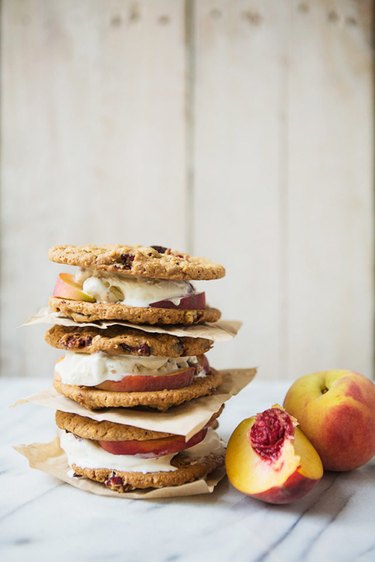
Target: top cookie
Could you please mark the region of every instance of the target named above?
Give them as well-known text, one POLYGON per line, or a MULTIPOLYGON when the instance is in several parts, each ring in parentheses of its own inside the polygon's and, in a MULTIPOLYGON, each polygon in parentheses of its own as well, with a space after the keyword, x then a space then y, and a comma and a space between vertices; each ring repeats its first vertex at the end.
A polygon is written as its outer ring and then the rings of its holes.
POLYGON ((163 279, 184 280, 208 280, 221 278, 226 274, 223 266, 199 257, 194 257, 181 252, 160 246, 148 246, 105 245, 100 247, 91 245, 83 246, 64 245, 52 247, 48 252, 48 256, 51 261, 64 264, 78 266, 82 268, 99 270, 118 275, 163 279))

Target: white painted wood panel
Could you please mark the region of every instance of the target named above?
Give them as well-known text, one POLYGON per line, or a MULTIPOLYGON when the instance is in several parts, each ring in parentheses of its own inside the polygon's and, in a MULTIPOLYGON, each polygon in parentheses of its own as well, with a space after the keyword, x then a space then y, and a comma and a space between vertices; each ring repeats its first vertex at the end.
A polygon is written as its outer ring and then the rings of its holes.
POLYGON ((206 284, 211 303, 221 307, 226 317, 243 319, 244 326, 236 340, 216 348, 211 354, 220 365, 260 365, 260 376, 275 377, 280 376, 280 332, 283 319, 280 313, 282 263, 282 208, 280 176, 284 155, 281 143, 284 103, 284 67, 283 54, 285 42, 287 12, 285 4, 271 1, 210 1, 196 2, 195 24, 194 155, 194 250, 199 254, 211 255, 228 266, 225 280, 206 284))
POLYGON ((52 352, 43 342, 41 329, 16 330, 16 326, 39 305, 43 305, 51 291, 58 268, 48 263, 46 253, 49 246, 56 243, 119 242, 162 244, 186 247, 185 163, 185 89, 184 4, 182 0, 127 1, 85 0, 5 0, 2 4, 2 142, 2 288, 1 292, 3 369, 4 375, 47 374, 51 366, 52 352))
POLYGON ((340 366, 360 370, 370 375, 373 371, 373 241, 372 106, 373 102, 370 24, 370 2, 212 2, 196 3, 195 84, 195 229, 195 250, 207 253, 216 241, 217 257, 228 264, 228 278, 209 291, 228 315, 245 319, 244 329, 237 341, 212 353, 224 364, 258 362, 262 376, 297 376, 312 370, 340 366))
POLYGON ((294 1, 289 37, 287 116, 288 123, 287 215, 287 298, 286 363, 285 374, 292 377, 311 371, 328 368, 350 368, 373 376, 373 322, 374 316, 373 245, 373 53, 371 49, 371 2, 333 1, 308 2, 301 11, 300 2, 294 1))
POLYGON ((119 241, 164 244, 188 249, 226 264, 227 278, 205 284, 210 303, 221 308, 225 317, 244 319, 244 327, 235 341, 218 346, 211 352, 212 362, 221 367, 259 365, 259 377, 293 377, 312 370, 337 366, 357 369, 370 375, 373 370, 373 94, 370 25, 372 6, 371 1, 251 0, 80 0, 3 0, 2 4, 1 305, 2 375, 49 375, 54 353, 42 340, 43 329, 16 330, 16 326, 39 305, 44 304, 60 268, 47 262, 46 249, 54 243, 119 241))

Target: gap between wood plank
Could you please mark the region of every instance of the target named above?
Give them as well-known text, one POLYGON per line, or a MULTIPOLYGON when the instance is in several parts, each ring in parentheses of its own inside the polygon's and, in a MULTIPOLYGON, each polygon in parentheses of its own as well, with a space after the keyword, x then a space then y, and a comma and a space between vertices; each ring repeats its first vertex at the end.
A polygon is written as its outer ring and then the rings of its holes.
MULTIPOLYGON (((375 105, 375 7, 373 3, 371 5, 370 16, 371 20, 370 27, 371 31, 370 36, 370 49, 372 53, 372 88, 372 98, 373 102, 372 109, 372 126, 373 148, 375 147, 375 113, 374 109, 375 105)), ((373 151, 372 173, 373 193, 373 215, 374 219, 372 222, 372 240, 375 241, 375 169, 374 165, 375 161, 375 152, 373 151)), ((375 244, 373 244, 373 254, 372 277, 372 282, 373 294, 374 296, 375 282, 375 244)), ((372 363, 373 369, 371 374, 372 378, 375 378, 375 344, 373 347, 373 352, 372 363)), ((373 337, 375 334, 375 304, 373 301, 373 337)))
MULTIPOLYGON (((5 218, 3 215, 3 173, 3 143, 3 92, 1 86, 0 91, 0 163, 1 167, 0 180, 0 214, 1 218, 0 223, 0 294, 2 294, 3 276, 3 254, 2 250, 3 238, 3 227, 5 218)), ((3 0, 0 0, 0 76, 0 84, 4 85, 3 74, 3 13, 4 5, 3 0)), ((0 320, 0 342, 3 342, 2 324, 0 320)), ((2 364, 2 357, 1 362, 2 364)))
POLYGON ((194 30, 195 8, 195 0, 185 0, 184 10, 186 71, 185 76, 185 139, 186 161, 186 218, 185 222, 186 226, 186 235, 185 233, 186 247, 184 250, 194 254, 194 114, 195 98, 194 94, 195 74, 195 49, 194 30))
POLYGON ((284 376, 288 376, 288 338, 288 262, 289 258, 288 221, 288 174, 289 158, 288 133, 289 89, 290 41, 290 29, 293 23, 292 19, 293 1, 288 1, 288 11, 283 41, 283 53, 281 62, 282 68, 281 74, 280 95, 280 115, 279 148, 279 172, 280 176, 279 181, 279 204, 280 214, 279 219, 280 251, 279 260, 280 276, 279 299, 279 363, 277 377, 284 376))

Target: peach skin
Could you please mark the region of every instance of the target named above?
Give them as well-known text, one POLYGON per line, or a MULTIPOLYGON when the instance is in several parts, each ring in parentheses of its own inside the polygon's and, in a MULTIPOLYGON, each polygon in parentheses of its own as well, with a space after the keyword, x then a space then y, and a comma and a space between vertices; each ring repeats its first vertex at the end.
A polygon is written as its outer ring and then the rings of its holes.
POLYGON ((95 302, 95 299, 83 291, 81 285, 80 285, 74 281, 73 275, 66 273, 59 273, 53 292, 53 296, 72 300, 77 300, 91 302, 95 302))

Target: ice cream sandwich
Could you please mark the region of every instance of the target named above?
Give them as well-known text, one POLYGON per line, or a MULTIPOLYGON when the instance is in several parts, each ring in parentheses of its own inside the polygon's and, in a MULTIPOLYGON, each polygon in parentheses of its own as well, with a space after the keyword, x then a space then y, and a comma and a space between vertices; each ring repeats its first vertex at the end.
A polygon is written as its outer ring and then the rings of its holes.
POLYGON ((49 257, 52 261, 66 265, 72 265, 80 268, 75 275, 64 273, 59 274, 49 305, 52 310, 79 322, 91 322, 99 320, 123 320, 135 324, 166 325, 175 324, 188 325, 206 322, 216 322, 221 316, 220 310, 207 306, 205 292, 198 292, 191 281, 218 279, 225 275, 224 267, 202 258, 195 257, 161 246, 136 246, 111 245, 107 246, 57 246, 50 249, 49 257))
POLYGON ((147 407, 163 411, 193 399, 213 393, 221 382, 221 374, 210 366, 205 354, 213 343, 203 338, 179 337, 167 334, 150 333, 121 326, 113 326, 105 330, 97 328, 52 326, 47 332, 45 337, 47 342, 54 347, 67 350, 65 356, 55 364, 54 385, 58 392, 90 409, 97 409, 109 407, 147 407))
POLYGON ((56 411, 56 422, 59 429, 60 446, 65 452, 69 466, 75 477, 84 477, 101 483, 113 490, 121 493, 139 489, 160 488, 181 485, 205 477, 224 464, 224 448, 217 434, 212 428, 216 418, 221 413, 221 409, 212 418, 209 423, 188 440, 182 436, 152 431, 106 421, 99 422, 87 417, 60 411, 56 411))

